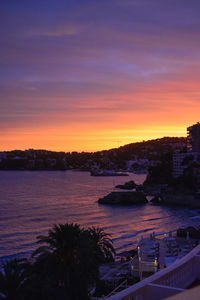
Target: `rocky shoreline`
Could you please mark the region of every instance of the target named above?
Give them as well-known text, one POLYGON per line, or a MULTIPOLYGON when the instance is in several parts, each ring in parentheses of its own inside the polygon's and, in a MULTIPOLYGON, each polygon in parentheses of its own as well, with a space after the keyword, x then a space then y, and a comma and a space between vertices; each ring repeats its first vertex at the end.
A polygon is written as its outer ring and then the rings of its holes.
POLYGON ((131 190, 137 187, 136 186, 136 185, 134 181, 133 180, 131 181, 125 182, 125 184, 121 185, 116 185, 115 188, 120 189, 131 190))
POLYGON ((191 194, 180 193, 176 194, 168 193, 163 193, 161 194, 155 195, 151 201, 151 203, 159 205, 182 206, 190 208, 200 208, 200 197, 197 196, 199 195, 191 194))
POLYGON ((135 191, 131 191, 125 192, 126 191, 122 191, 118 192, 112 192, 102 198, 99 198, 98 203, 102 204, 127 205, 136 205, 149 203, 148 202, 144 193, 135 191))

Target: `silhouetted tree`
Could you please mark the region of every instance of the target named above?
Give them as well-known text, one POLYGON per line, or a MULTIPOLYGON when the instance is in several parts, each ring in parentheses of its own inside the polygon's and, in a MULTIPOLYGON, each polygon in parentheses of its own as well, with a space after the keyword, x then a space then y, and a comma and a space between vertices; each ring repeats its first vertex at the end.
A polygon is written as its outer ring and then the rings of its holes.
POLYGON ((81 228, 79 224, 60 224, 55 226, 49 231, 47 236, 38 236, 38 243, 42 245, 32 255, 36 257, 35 266, 35 272, 40 279, 46 283, 49 282, 62 293, 66 295, 65 299, 71 299, 76 300, 83 299, 89 299, 88 293, 90 288, 95 284, 99 277, 99 267, 103 260, 113 257, 114 251, 109 235, 99 229, 92 228, 88 229, 81 228))
POLYGON ((8 261, 4 263, 3 264, 2 269, 0 272, 0 299, 13 300, 18 300, 25 299, 24 297, 24 293, 29 275, 30 264, 24 259, 13 259, 15 260, 8 261))
POLYGON ((92 240, 93 240, 94 244, 96 247, 96 253, 99 253, 100 260, 103 262, 108 261, 113 261, 115 253, 115 250, 113 246, 110 234, 107 233, 101 229, 99 228, 92 227, 88 228, 88 231, 92 240))

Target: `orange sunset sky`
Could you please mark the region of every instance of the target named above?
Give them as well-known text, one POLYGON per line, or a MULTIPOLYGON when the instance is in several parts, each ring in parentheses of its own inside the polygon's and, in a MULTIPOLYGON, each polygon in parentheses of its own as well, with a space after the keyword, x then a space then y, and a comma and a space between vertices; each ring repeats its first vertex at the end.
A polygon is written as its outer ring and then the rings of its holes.
POLYGON ((117 147, 128 143, 167 136, 186 136, 186 127, 200 121, 200 1, 188 0, 138 0, 66 1, 62 0, 54 1, 20 1, 0 1, 0 34, 1 38, 0 57, 0 150, 26 149, 30 148, 63 151, 93 151, 117 147))

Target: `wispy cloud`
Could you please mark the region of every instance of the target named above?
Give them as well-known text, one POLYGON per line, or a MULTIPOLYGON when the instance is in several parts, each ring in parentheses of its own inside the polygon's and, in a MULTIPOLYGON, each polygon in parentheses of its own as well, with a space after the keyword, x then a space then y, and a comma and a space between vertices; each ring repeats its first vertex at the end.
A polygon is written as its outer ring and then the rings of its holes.
MULTIPOLYGON (((116 135, 123 126, 124 136, 131 138, 130 131, 139 138, 141 126, 144 139, 148 129, 155 133, 155 127, 164 128, 175 126, 175 128, 184 128, 187 124, 197 120, 200 107, 199 83, 200 75, 199 49, 200 45, 200 24, 199 13, 200 3, 196 1, 175 0, 163 1, 152 0, 130 1, 107 0, 101 1, 49 1, 48 7, 37 0, 31 3, 20 1, 12 4, 7 1, 2 9, 0 32, 1 37, 0 58, 1 67, 0 72, 0 127, 3 132, 8 135, 2 147, 10 142, 13 146, 13 134, 9 137, 14 130, 16 137, 23 136, 23 132, 38 132, 43 129, 49 135, 49 128, 53 128, 58 131, 69 130, 71 138, 76 137, 78 130, 85 128, 84 134, 89 138, 87 132, 92 127, 91 139, 95 140, 95 129, 101 138, 105 132, 116 135)), ((59 142, 60 147, 64 148, 65 139, 60 137, 59 142)), ((163 128, 163 135, 167 133, 163 128)))
POLYGON ((84 29, 80 26, 75 24, 66 24, 68 25, 63 25, 45 29, 41 28, 30 31, 29 30, 26 34, 29 36, 50 37, 59 37, 63 38, 67 36, 74 36, 78 35, 82 33, 84 29))

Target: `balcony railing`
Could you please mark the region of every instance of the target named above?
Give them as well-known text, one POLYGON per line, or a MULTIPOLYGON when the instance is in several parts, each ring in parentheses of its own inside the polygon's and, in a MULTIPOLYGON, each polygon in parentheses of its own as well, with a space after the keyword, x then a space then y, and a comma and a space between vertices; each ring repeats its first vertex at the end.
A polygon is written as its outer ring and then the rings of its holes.
POLYGON ((176 294, 182 292, 195 281, 200 274, 200 245, 199 245, 185 256, 168 267, 147 278, 136 284, 110 297, 104 299, 115 300, 157 300, 164 299, 171 296, 176 294))

